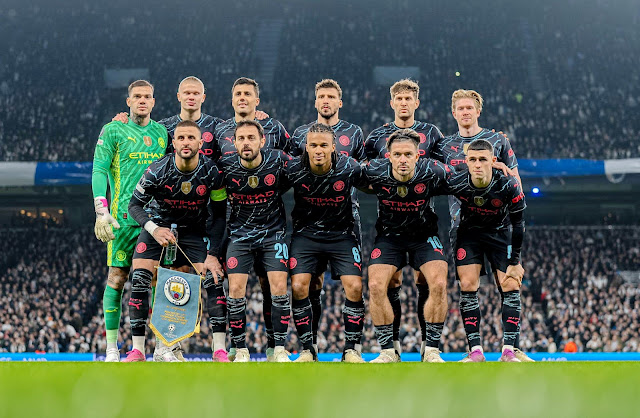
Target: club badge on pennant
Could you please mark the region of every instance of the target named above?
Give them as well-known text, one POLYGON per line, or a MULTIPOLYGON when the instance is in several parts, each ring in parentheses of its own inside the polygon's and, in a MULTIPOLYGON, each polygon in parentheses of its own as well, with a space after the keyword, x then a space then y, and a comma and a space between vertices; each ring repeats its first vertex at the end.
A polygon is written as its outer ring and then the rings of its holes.
POLYGON ((397 189, 397 194, 401 197, 406 197, 408 193, 408 190, 406 186, 398 186, 397 189))
POLYGON ((171 270, 160 267, 158 269, 157 287, 150 326, 155 335, 166 345, 172 345, 191 336, 200 331, 201 310, 200 297, 201 292, 200 281, 200 276, 171 270))
POLYGON ((248 185, 253 188, 255 188, 258 186, 259 180, 257 176, 250 176, 248 179, 248 185))
POLYGON ((191 182, 182 182, 181 186, 181 190, 184 194, 188 194, 191 190, 192 189, 192 185, 191 182))

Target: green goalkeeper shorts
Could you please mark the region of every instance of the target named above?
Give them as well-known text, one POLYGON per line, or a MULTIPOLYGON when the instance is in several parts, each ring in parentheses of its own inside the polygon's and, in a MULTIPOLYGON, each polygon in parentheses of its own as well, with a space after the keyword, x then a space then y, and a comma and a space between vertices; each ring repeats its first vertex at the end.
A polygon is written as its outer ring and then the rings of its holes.
POLYGON ((122 226, 118 229, 113 229, 115 239, 108 242, 107 251, 107 265, 111 267, 131 267, 133 254, 139 235, 141 231, 141 227, 126 226, 122 226))

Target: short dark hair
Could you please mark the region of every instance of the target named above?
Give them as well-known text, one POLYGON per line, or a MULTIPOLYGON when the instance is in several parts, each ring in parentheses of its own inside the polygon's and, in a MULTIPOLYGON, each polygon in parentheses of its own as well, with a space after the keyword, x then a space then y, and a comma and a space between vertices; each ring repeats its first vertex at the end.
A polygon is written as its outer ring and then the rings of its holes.
POLYGON ((494 150, 493 146, 491 143, 484 139, 477 139, 472 141, 467 149, 468 152, 470 150, 477 151, 489 150, 493 155, 494 150))
POLYGON ((233 91, 237 85, 251 85, 253 86, 255 91, 256 97, 259 97, 259 86, 257 82, 253 79, 246 77, 239 77, 234 83, 232 87, 232 93, 234 92, 233 91))
POLYGON ((238 122, 235 128, 234 133, 234 141, 238 129, 244 127, 248 126, 252 126, 256 128, 258 131, 261 138, 264 137, 264 130, 261 124, 254 120, 243 120, 239 122, 238 122))
POLYGON ((199 125, 195 122, 190 120, 184 120, 182 121, 181 121, 176 125, 175 130, 179 129, 177 128, 188 127, 196 127, 201 134, 201 129, 199 125))
POLYGON ((149 82, 145 80, 136 80, 129 85, 128 90, 128 95, 131 95, 131 92, 134 87, 144 87, 142 86, 150 87, 152 90, 152 94, 154 90, 154 89, 153 85, 149 82))
POLYGON ((335 133, 332 128, 328 125, 320 123, 314 123, 309 129, 307 133, 307 135, 310 133, 316 133, 327 134, 331 135, 334 143, 335 141, 335 133))
POLYGON ((420 143, 420 137, 418 133, 412 129, 406 128, 397 130, 390 135, 388 139, 387 145, 387 150, 391 151, 390 150, 393 143, 400 142, 412 142, 417 148, 420 143))
POLYGON ((341 100, 342 96, 342 90, 338 82, 332 79, 323 79, 317 83, 315 87, 315 92, 317 96, 317 94, 318 90, 322 88, 332 88, 337 90, 338 91, 338 95, 341 100))

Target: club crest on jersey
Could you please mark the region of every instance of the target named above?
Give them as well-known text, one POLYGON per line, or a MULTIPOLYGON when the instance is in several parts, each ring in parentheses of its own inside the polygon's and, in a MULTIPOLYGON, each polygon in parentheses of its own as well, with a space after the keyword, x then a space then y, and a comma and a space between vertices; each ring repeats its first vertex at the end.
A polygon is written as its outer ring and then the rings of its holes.
POLYGON ((468 143, 466 144, 464 144, 463 147, 463 152, 466 156, 469 146, 471 145, 468 143))
POLYGON ((344 146, 348 146, 350 143, 350 139, 348 136, 344 135, 341 135, 339 139, 339 143, 344 146))
POLYGON ((474 203, 478 206, 483 206, 485 203, 485 199, 481 196, 475 196, 474 199, 474 203))
POLYGON ((250 176, 248 179, 248 184, 251 188, 255 188, 258 186, 259 182, 259 180, 257 176, 250 176))
POLYGON ((144 144, 148 147, 152 145, 152 141, 151 137, 147 136, 144 136, 143 139, 144 144))
POLYGON ((408 188, 405 186, 398 186, 397 189, 397 194, 401 197, 406 197, 408 193, 408 188))
POLYGON ((181 190, 184 194, 188 194, 191 190, 192 189, 192 185, 191 182, 182 182, 181 186, 181 190))
MULTIPOLYGON (((268 174, 264 179, 264 181, 267 186, 271 186, 275 183, 276 179, 274 175, 272 174, 268 174)), ((286 166, 286 161, 285 164, 286 166)))
POLYGON ((164 292, 165 296, 169 302, 175 305, 180 306, 185 305, 189 301, 191 292, 190 287, 188 281, 183 278, 179 276, 171 276, 165 283, 164 288, 164 292))
POLYGON ((164 148, 166 147, 166 143, 164 138, 160 137, 158 139, 158 143, 160 147, 160 148, 164 148))

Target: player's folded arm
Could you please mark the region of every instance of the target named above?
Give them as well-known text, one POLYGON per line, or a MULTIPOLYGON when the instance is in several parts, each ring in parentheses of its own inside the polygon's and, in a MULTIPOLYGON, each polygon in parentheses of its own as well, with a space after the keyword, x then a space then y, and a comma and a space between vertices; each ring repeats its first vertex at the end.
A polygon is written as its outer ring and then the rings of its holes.
POLYGON ((129 215, 152 235, 158 226, 153 221, 149 220, 149 216, 145 210, 145 206, 152 200, 152 196, 141 186, 142 180, 135 188, 129 203, 128 210, 129 215))
POLYGON ((209 237, 210 245, 208 252, 208 254, 217 257, 222 243, 226 226, 227 197, 225 188, 221 189, 212 191, 208 211, 209 216, 206 223, 207 227, 207 236, 209 237))
POLYGON ((509 260, 509 265, 516 265, 521 263, 521 252, 522 246, 524 239, 525 228, 524 215, 524 209, 518 210, 520 211, 510 213, 510 218, 512 226, 511 249, 511 256, 509 260))

